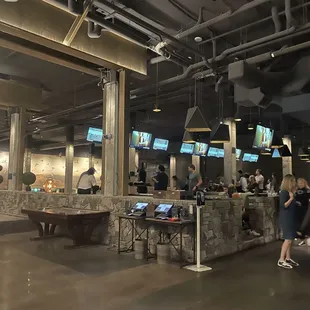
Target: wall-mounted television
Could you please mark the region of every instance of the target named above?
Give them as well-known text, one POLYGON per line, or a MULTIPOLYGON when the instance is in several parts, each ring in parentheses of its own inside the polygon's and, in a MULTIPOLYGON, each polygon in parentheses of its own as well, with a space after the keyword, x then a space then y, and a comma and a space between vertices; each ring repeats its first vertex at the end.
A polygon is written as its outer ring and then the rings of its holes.
POLYGON ((236 149, 236 160, 238 160, 239 161, 241 156, 242 150, 240 149, 236 149))
POLYGON ((274 132, 274 130, 260 125, 257 125, 256 132, 253 144, 253 148, 266 150, 270 151, 271 149, 274 132))
POLYGON ((281 158, 280 152, 279 152, 278 148, 275 148, 272 155, 272 158, 281 158))
POLYGON ((140 149, 150 149, 151 142, 152 138, 152 134, 144 132, 134 131, 132 133, 130 147, 140 149))
POLYGON ((181 150, 180 148, 180 153, 184 154, 188 154, 192 155, 194 151, 194 146, 196 145, 187 143, 182 143, 181 150))
POLYGON ((195 144, 194 151, 194 155, 201 156, 207 156, 207 154, 208 144, 196 142, 195 144))
POLYGON ((167 151, 169 143, 169 141, 164 139, 155 138, 154 141, 153 146, 153 150, 158 150, 167 151))
POLYGON ((89 127, 86 140, 90 142, 97 142, 102 143, 103 134, 103 130, 99 128, 97 128, 89 127))
POLYGON ((210 147, 208 153, 208 157, 224 158, 224 149, 222 149, 218 148, 210 147))
POLYGON ((243 159, 241 159, 245 162, 257 162, 259 157, 259 155, 255 154, 248 153, 244 153, 243 159))

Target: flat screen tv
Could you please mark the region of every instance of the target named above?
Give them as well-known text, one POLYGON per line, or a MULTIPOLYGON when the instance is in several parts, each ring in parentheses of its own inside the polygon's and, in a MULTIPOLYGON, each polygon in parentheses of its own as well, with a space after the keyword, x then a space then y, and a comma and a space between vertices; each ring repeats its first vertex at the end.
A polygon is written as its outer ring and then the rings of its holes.
POLYGON ((248 153, 244 153, 243 159, 241 159, 245 162, 257 162, 259 157, 259 155, 255 154, 248 153))
POLYGON ((215 147, 210 147, 208 153, 208 157, 210 157, 223 158, 224 156, 224 149, 214 148, 215 147))
POLYGON ((278 149, 276 148, 275 148, 272 155, 272 158, 281 158, 281 156, 278 149))
POLYGON ((207 154, 208 144, 196 142, 195 144, 194 151, 194 155, 201 156, 207 156, 207 154))
POLYGON ((99 128, 97 128, 89 127, 86 140, 90 142, 97 142, 102 143, 103 134, 103 130, 99 128))
POLYGON ((196 145, 187 143, 182 143, 181 150, 180 148, 180 153, 184 154, 188 154, 192 155, 194 151, 194 146, 196 145))
POLYGON ((130 147, 140 149, 150 149, 151 142, 152 138, 152 134, 144 132, 134 131, 132 133, 130 147))
POLYGON ((259 149, 266 150, 270 151, 271 149, 274 132, 275 131, 271 129, 260 125, 257 125, 256 132, 253 144, 253 148, 259 149))
POLYGON ((164 139, 155 138, 153 145, 153 149, 156 150, 158 150, 167 151, 169 143, 169 141, 164 139))
POLYGON ((236 149, 236 160, 240 160, 241 154, 242 153, 241 149, 236 149))
POLYGON ((259 157, 260 156, 256 154, 252 154, 251 157, 250 162, 257 162, 259 157))

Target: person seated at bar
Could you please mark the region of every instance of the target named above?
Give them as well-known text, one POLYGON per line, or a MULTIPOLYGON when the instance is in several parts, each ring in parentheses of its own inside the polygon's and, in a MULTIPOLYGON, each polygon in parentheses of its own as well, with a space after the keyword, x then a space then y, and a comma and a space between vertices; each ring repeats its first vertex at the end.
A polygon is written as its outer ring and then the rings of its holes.
POLYGON ((162 190, 166 191, 168 186, 168 175, 165 173, 165 169, 163 165, 160 165, 159 164, 157 173, 152 179, 154 182, 154 190, 162 190))
POLYGON ((247 187, 247 191, 252 192, 250 193, 254 193, 257 188, 258 188, 258 184, 256 182, 254 174, 253 176, 252 174, 249 178, 249 182, 247 187))
POLYGON ((77 193, 80 194, 91 194, 92 190, 93 187, 97 185, 94 175, 96 171, 94 168, 89 168, 88 171, 82 173, 78 181, 77 188, 78 189, 77 193))
POLYGON ((188 186, 185 182, 180 179, 175 175, 171 178, 174 180, 175 184, 176 191, 177 190, 186 190, 186 191, 188 190, 188 186))
POLYGON ((196 192, 202 184, 202 179, 201 175, 197 172, 196 173, 196 169, 195 165, 191 164, 188 168, 189 174, 189 191, 194 192, 196 192))

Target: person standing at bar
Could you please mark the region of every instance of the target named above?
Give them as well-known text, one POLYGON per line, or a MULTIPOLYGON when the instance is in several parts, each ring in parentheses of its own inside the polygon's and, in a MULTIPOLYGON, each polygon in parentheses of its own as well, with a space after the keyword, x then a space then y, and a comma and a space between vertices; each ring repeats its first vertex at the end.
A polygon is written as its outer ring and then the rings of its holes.
POLYGON ((282 229, 284 241, 282 245, 280 257, 277 264, 280 268, 291 269, 300 265, 291 258, 291 250, 293 242, 296 236, 296 232, 298 227, 296 217, 296 201, 294 197, 296 190, 296 180, 294 176, 288 173, 284 178, 281 185, 280 197, 279 216, 279 223, 282 229))
POLYGON ((199 186, 201 186, 203 182, 202 181, 201 175, 197 172, 196 173, 196 169, 195 165, 191 164, 188 168, 189 174, 189 191, 195 192, 198 190, 199 186))
POLYGON ((165 169, 163 165, 159 165, 158 167, 158 171, 156 175, 152 179, 154 182, 154 190, 162 190, 166 191, 168 186, 168 176, 165 172, 165 169))
POLYGON ((97 185, 94 175, 96 171, 94 168, 89 168, 88 171, 82 173, 79 179, 77 186, 78 191, 77 189, 78 194, 91 194, 92 190, 93 187, 97 185))
MULTIPOLYGON (((305 229, 308 225, 303 224, 305 220, 308 209, 310 196, 310 189, 306 180, 300 177, 297 181, 297 190, 295 198, 296 198, 297 205, 296 214, 297 218, 298 228, 297 234, 300 239, 304 239, 306 233, 305 229)), ((299 245, 303 245, 304 241, 299 244, 299 245)))
POLYGON ((259 192, 263 192, 264 188, 264 175, 263 177, 261 169, 257 169, 256 172, 255 180, 258 185, 259 192))

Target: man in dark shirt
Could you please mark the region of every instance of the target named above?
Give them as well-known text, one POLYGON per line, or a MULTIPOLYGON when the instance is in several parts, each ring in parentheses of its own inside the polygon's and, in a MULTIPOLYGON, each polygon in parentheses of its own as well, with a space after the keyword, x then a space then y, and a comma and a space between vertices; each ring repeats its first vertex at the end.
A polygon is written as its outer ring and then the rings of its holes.
POLYGON ((144 168, 144 164, 143 162, 139 171, 139 181, 143 183, 146 183, 146 172, 144 168))
POLYGON ((165 172, 165 169, 163 165, 159 165, 158 167, 158 171, 157 175, 153 177, 154 185, 154 189, 157 190, 167 190, 168 184, 168 176, 165 172))

